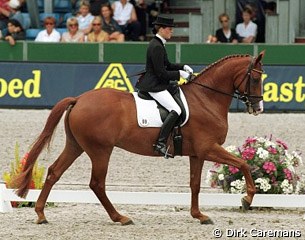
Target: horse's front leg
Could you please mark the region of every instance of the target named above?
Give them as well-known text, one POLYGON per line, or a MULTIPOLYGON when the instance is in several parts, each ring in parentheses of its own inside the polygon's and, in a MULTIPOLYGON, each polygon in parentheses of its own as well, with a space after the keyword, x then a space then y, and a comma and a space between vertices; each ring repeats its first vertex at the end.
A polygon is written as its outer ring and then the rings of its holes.
POLYGON ((202 169, 204 161, 196 157, 190 157, 190 181, 191 195, 192 193, 191 200, 191 214, 193 218, 195 218, 199 219, 201 224, 213 224, 213 221, 207 216, 201 213, 199 207, 199 196, 201 183, 201 179, 202 169))
POLYGON ((248 210, 253 200, 254 196, 256 192, 256 188, 253 181, 249 166, 245 160, 238 158, 234 156, 225 150, 224 148, 217 144, 215 144, 210 150, 208 154, 207 155, 207 160, 224 164, 230 165, 236 167, 241 170, 245 178, 246 186, 247 196, 243 197, 241 201, 243 210, 248 210))

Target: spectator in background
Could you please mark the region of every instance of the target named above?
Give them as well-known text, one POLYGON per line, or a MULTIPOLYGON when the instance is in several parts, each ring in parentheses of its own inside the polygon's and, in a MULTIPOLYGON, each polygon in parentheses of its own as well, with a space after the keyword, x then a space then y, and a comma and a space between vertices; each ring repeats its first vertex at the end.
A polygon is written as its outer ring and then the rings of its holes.
POLYGON ((77 18, 73 17, 72 17, 68 19, 66 24, 67 26, 68 32, 64 32, 62 35, 61 42, 84 42, 84 40, 85 36, 83 32, 79 31, 78 26, 78 22, 77 18))
POLYGON ((8 22, 7 29, 8 27, 8 31, 5 37, 5 40, 8 41, 11 46, 14 46, 16 42, 16 40, 25 40, 26 35, 24 30, 21 24, 18 20, 14 19, 10 19, 8 22))
POLYGON ((238 36, 235 30, 235 29, 230 28, 230 24, 229 20, 230 20, 229 16, 225 13, 224 13, 220 15, 219 16, 219 21, 221 24, 221 28, 216 31, 216 42, 229 43, 237 43, 238 41, 238 36))
POLYGON ((0 39, 2 39, 2 31, 0 29, 0 39))
POLYGON ((88 34, 88 42, 104 42, 109 41, 109 34, 102 30, 102 20, 100 16, 96 16, 92 22, 92 32, 88 34))
POLYGON ((147 26, 147 6, 145 0, 130 0, 130 4, 131 2, 134 6, 136 12, 137 18, 140 23, 141 27, 140 29, 140 33, 139 40, 143 41, 146 40, 147 26))
POLYGON ((114 42, 124 42, 125 38, 124 34, 123 34, 121 29, 118 24, 113 18, 113 12, 111 7, 109 4, 105 4, 101 6, 102 24, 102 30, 103 30, 109 34, 109 41, 114 42))
POLYGON ((276 13, 276 6, 277 8, 276 3, 275 1, 270 1, 272 2, 266 2, 264 6, 265 15, 266 14, 271 15, 275 15, 276 13))
POLYGON ((9 19, 9 16, 11 12, 9 5, 8 6, 9 0, 0 0, 0 30, 2 30, 7 28, 7 24, 9 19))
POLYGON ((109 1, 107 0, 90 0, 90 11, 93 16, 99 16, 100 14, 101 9, 102 5, 109 3, 109 1))
POLYGON ((30 26, 31 25, 27 22, 26 21, 21 13, 20 8, 21 8, 21 4, 19 0, 10 0, 9 3, 9 7, 11 8, 11 12, 9 16, 10 19, 14 19, 18 20, 21 24, 23 28, 24 29, 28 29, 30 26))
POLYGON ((141 25, 137 18, 136 12, 134 6, 126 0, 121 0, 119 1, 115 1, 112 5, 113 12, 114 14, 113 18, 117 21, 123 32, 125 36, 128 40, 137 41, 139 40, 140 33, 141 29, 141 25))
POLYGON ((92 25, 91 24, 94 18, 90 12, 90 6, 89 2, 85 1, 83 1, 80 6, 79 11, 80 15, 77 18, 79 26, 79 30, 80 30, 86 35, 90 33, 92 29, 92 25))
POLYGON ((251 20, 252 14, 252 10, 249 8, 245 8, 242 13, 243 22, 238 24, 237 23, 236 30, 237 34, 241 37, 241 42, 246 43, 253 43, 255 40, 257 32, 257 25, 253 22, 251 20))
POLYGON ((40 31, 37 36, 35 40, 37 42, 59 42, 61 37, 59 32, 55 30, 55 25, 56 21, 54 17, 50 16, 49 16, 45 18, 44 21, 45 30, 40 31))

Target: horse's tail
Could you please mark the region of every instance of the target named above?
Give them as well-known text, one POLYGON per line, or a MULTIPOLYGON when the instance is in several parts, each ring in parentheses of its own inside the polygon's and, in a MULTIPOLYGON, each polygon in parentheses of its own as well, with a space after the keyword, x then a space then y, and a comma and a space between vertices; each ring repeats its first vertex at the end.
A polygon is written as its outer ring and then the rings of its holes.
POLYGON ((36 160, 41 152, 48 144, 48 148, 51 140, 55 129, 68 106, 73 105, 77 102, 77 98, 69 97, 62 100, 55 105, 51 111, 48 118, 44 128, 35 142, 28 155, 28 157, 24 166, 22 173, 13 180, 15 189, 17 187, 16 194, 20 197, 26 197, 32 176, 32 171, 34 167, 36 160))

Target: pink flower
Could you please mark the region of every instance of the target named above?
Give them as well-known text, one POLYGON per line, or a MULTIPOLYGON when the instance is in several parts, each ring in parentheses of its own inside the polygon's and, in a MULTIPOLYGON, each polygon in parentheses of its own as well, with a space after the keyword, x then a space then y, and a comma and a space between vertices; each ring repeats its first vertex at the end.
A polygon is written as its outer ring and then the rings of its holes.
POLYGON ((239 173, 239 169, 235 167, 231 166, 229 166, 229 171, 233 174, 237 173, 238 171, 239 173))
POLYGON ((257 139, 256 138, 248 137, 245 141, 244 146, 251 145, 252 143, 256 143, 257 141, 257 139))
POLYGON ((254 148, 250 147, 246 148, 242 153, 242 158, 246 160, 252 160, 255 155, 256 151, 254 148))
POLYGON ((290 180, 288 181, 292 180, 292 174, 290 170, 286 168, 284 169, 283 170, 284 174, 285 172, 286 179, 290 180))
POLYGON ((277 154, 277 149, 270 146, 270 147, 267 148, 268 152, 272 154, 277 154))
POLYGON ((265 173, 271 174, 276 171, 276 167, 274 163, 272 162, 265 162, 263 166, 263 169, 267 172, 265 173))
POLYGON ((288 149, 288 148, 287 144, 282 141, 278 139, 277 141, 276 139, 276 143, 278 143, 278 145, 282 147, 286 150, 288 149))
POLYGON ((218 168, 222 165, 219 163, 215 162, 214 165, 215 168, 218 168))
POLYGON ((29 153, 26 153, 22 159, 21 158, 20 162, 23 167, 25 165, 28 158, 29 153))

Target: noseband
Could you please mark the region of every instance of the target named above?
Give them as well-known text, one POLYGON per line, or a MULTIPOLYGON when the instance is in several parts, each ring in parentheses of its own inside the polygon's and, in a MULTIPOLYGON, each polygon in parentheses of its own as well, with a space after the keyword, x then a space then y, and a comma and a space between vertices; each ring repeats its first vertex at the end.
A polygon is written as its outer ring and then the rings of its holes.
POLYGON ((218 93, 232 97, 237 99, 241 101, 247 105, 249 107, 250 107, 264 99, 262 95, 258 96, 259 95, 251 95, 250 87, 251 83, 251 81, 255 81, 255 80, 252 75, 253 71, 261 74, 265 72, 254 68, 255 57, 252 57, 246 73, 244 77, 237 87, 234 86, 234 94, 227 93, 213 88, 208 86, 204 84, 198 83, 194 81, 193 81, 196 77, 195 75, 189 76, 191 77, 190 82, 218 93), (241 93, 238 89, 245 80, 247 81, 246 86, 243 93, 241 93), (256 100, 252 102, 250 99, 254 99, 256 100))

